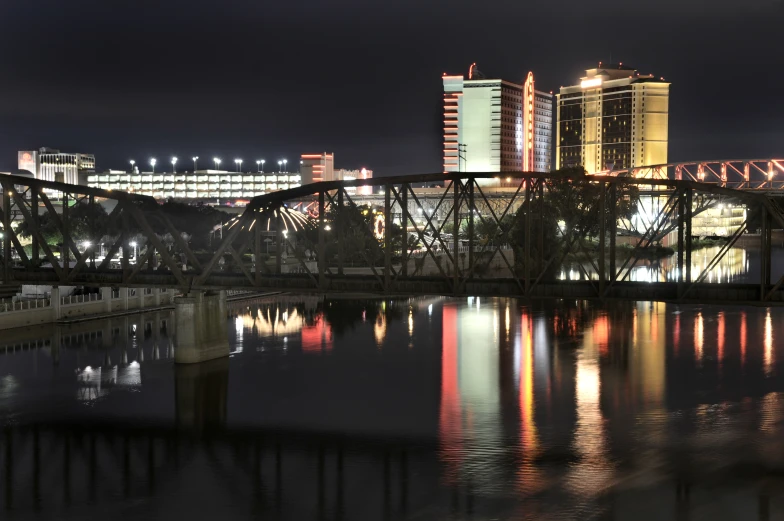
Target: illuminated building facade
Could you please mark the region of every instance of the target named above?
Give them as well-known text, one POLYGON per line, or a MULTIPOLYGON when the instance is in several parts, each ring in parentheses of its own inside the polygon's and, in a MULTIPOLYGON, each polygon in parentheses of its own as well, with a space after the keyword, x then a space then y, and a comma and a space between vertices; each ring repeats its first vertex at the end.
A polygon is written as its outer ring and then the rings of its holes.
POLYGON ((188 199, 249 198, 271 192, 300 186, 300 175, 292 173, 240 173, 221 170, 198 170, 193 173, 173 173, 129 172, 111 170, 107 172, 87 175, 88 186, 111 190, 118 190, 152 196, 161 199, 188 199))
POLYGON ((533 73, 528 74, 525 86, 500 79, 486 79, 478 72, 474 63, 469 72, 469 77, 444 75, 442 79, 444 91, 444 111, 443 158, 444 172, 459 172, 549 171, 551 167, 552 148, 553 94, 535 90, 533 73))
POLYGON ((300 171, 302 180, 302 184, 307 184, 324 181, 330 181, 334 179, 334 154, 324 152, 320 154, 301 154, 301 160, 300 171))
MULTIPOLYGON (((302 154, 300 170, 302 180, 302 184, 307 184, 325 181, 347 181, 359 179, 371 179, 374 171, 364 168, 358 170, 334 169, 334 154, 324 153, 320 154, 302 154)), ((372 187, 362 187, 358 188, 347 188, 348 193, 356 193, 362 195, 368 195, 372 194, 372 187)))
POLYGON ((609 170, 667 163, 669 83, 652 75, 641 75, 633 68, 614 63, 603 66, 600 62, 599 67, 587 70, 580 84, 561 88, 557 98, 556 168, 582 165, 590 174, 609 170))
POLYGON ((30 171, 37 179, 75 184, 79 184, 80 175, 85 175, 95 171, 95 158, 93 154, 71 153, 63 153, 55 149, 41 148, 36 151, 18 151, 18 169, 30 171))
MULTIPOLYGON (((357 170, 352 170, 340 169, 334 171, 334 180, 343 180, 348 181, 358 179, 372 179, 374 171, 364 168, 357 170)), ((351 194, 355 193, 359 195, 372 195, 372 191, 373 187, 369 186, 354 188, 353 186, 346 189, 351 194)))

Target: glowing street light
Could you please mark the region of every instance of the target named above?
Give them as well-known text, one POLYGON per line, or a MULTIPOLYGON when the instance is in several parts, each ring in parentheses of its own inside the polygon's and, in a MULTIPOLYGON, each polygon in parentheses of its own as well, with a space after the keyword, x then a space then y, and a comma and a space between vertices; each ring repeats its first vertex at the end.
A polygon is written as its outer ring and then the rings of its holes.
POLYGON ((280 160, 278 161, 279 169, 279 174, 281 171, 282 163, 284 163, 280 160))
POLYGON ((235 159, 234 161, 236 165, 236 171, 239 172, 241 168, 241 165, 243 161, 242 159, 235 159))
POLYGON ((171 162, 173 170, 173 173, 176 173, 176 164, 178 159, 175 155, 173 158, 172 156, 171 162))
POLYGON ((153 174, 155 170, 155 166, 157 162, 158 161, 154 158, 151 158, 149 162, 152 168, 152 172, 153 174))
POLYGON ((194 168, 194 173, 197 169, 197 162, 199 158, 198 156, 195 156, 191 159, 193 160, 194 168))
POLYGON ((287 166, 286 168, 287 163, 287 159, 284 159, 283 162, 284 167, 284 171, 287 171, 287 166))
POLYGON ((263 158, 261 161, 261 173, 265 172, 264 171, 264 167, 265 161, 263 158))
POLYGON ((216 157, 214 157, 213 160, 214 161, 216 170, 220 169, 219 168, 220 162, 221 164, 221 159, 216 157))
POLYGON ((259 173, 261 172, 260 168, 261 160, 256 160, 257 168, 257 172, 259 173))
POLYGON ((134 261, 134 262, 136 261, 137 251, 137 242, 133 241, 128 244, 133 247, 134 251, 133 255, 134 261))
POLYGON ((131 166, 131 172, 132 174, 134 170, 135 160, 131 159, 129 162, 131 166))

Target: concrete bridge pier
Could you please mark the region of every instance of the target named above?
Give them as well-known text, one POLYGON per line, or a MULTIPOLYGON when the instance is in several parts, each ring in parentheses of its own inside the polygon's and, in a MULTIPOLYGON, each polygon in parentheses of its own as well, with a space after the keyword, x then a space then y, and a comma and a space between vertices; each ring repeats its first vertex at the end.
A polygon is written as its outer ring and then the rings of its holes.
POLYGON ((174 363, 189 364, 202 362, 228 356, 230 351, 228 342, 226 320, 227 312, 225 291, 219 292, 192 292, 174 299, 175 311, 174 319, 176 331, 174 363))

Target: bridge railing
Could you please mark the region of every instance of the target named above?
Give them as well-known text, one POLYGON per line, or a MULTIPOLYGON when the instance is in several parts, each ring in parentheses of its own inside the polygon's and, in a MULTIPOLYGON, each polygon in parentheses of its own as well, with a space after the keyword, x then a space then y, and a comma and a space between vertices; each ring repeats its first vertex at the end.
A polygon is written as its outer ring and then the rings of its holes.
POLYGON ((778 208, 763 194, 692 181, 621 176, 587 176, 573 170, 544 174, 511 173, 495 174, 456 173, 317 183, 253 198, 242 214, 223 223, 211 252, 199 252, 166 211, 152 198, 2 175, 4 237, 3 273, 7 280, 69 285, 78 284, 175 287, 183 291, 219 289, 281 290, 303 292, 349 292, 523 295, 533 297, 594 298, 676 298, 688 300, 719 297, 701 286, 734 280, 710 275, 749 231, 758 231, 759 264, 754 285, 747 281, 737 300, 780 300, 784 273, 771 273, 771 228, 784 228, 784 219, 778 208), (701 231, 716 220, 723 222, 727 239, 696 257, 701 231), (61 190, 62 196, 57 208, 42 188, 61 190), (357 195, 359 186, 374 193, 375 207, 357 195), (638 282, 656 282, 661 293, 639 290, 638 282), (99 256, 95 245, 108 240, 109 248, 99 256), (95 209, 98 204, 112 208, 108 215, 95 209), (20 259, 12 262, 11 249, 20 259))
POLYGON ((11 312, 28 311, 41 308, 49 307, 51 303, 50 299, 37 299, 33 300, 28 300, 11 302, 7 302, 0 304, 0 312, 11 312))

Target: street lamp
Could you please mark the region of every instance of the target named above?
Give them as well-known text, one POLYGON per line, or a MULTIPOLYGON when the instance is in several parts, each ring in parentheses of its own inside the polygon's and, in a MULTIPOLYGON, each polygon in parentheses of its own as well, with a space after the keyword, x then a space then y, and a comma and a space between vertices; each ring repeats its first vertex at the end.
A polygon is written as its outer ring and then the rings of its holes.
POLYGON ((131 166, 131 172, 132 174, 134 170, 135 160, 131 159, 129 162, 131 166))
POLYGON ((157 164, 157 160, 155 158, 151 158, 149 162, 152 168, 152 173, 154 173, 156 162, 157 164))
POLYGON ((280 160, 278 161, 279 169, 279 174, 281 171, 282 161, 280 160))
POLYGON ((236 165, 236 171, 240 173, 241 165, 243 161, 242 159, 235 159, 234 161, 236 165))
POLYGON ((173 170, 173 173, 176 173, 176 164, 178 159, 175 155, 173 158, 172 156, 171 162, 173 170))
POLYGON ((214 161, 216 170, 219 170, 219 166, 221 162, 221 159, 216 157, 214 157, 213 160, 214 161))
POLYGON ((287 163, 287 159, 284 159, 283 161, 284 167, 284 171, 288 172, 287 171, 287 166, 286 168, 287 163))
POLYGON ((200 158, 197 156, 195 156, 191 159, 193 160, 194 168, 194 172, 196 172, 197 168, 197 160, 200 158))
POLYGON ((264 173, 264 167, 265 161, 263 158, 261 161, 261 173, 264 173))
POLYGON ((257 172, 259 173, 261 172, 260 168, 261 160, 256 160, 257 168, 257 172))
POLYGON ((133 242, 130 242, 129 245, 133 247, 134 251, 133 258, 135 264, 137 253, 137 244, 134 240, 133 242))

